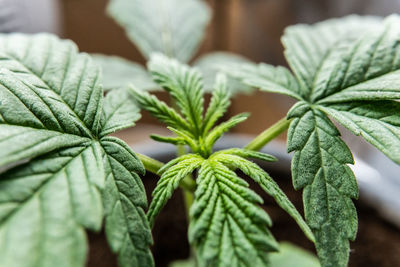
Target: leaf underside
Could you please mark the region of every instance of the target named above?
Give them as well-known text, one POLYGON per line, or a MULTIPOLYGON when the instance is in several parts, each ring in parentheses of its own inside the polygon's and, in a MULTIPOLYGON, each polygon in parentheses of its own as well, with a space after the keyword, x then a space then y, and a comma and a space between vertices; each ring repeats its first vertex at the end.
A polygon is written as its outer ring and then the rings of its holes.
MULTIPOLYGON (((143 173, 143 167, 131 150, 118 139, 109 140, 103 135, 133 124, 119 113, 114 101, 109 97, 103 110, 103 93, 99 71, 88 55, 79 53, 75 45, 69 41, 63 41, 53 36, 45 34, 33 35, 13 34, 0 36, 0 166, 8 170, 0 174, 0 266, 14 267, 33 267, 54 266, 71 267, 84 266, 86 260, 87 244, 85 228, 96 231, 100 230, 103 217, 103 201, 108 212, 109 203, 103 198, 103 191, 108 190, 113 181, 123 180, 127 183, 135 182, 140 189, 134 191, 135 196, 130 196, 138 214, 144 214, 143 210, 146 202, 145 194, 137 175, 143 173), (130 176, 105 160, 115 153, 125 153, 131 155, 131 163, 124 157, 119 159, 121 165, 127 166, 130 176), (112 150, 107 147, 119 144, 118 149, 112 150), (114 175, 110 178, 109 169, 114 170, 114 175), (129 164, 135 164, 136 168, 130 168, 129 164)), ((150 239, 148 225, 141 219, 131 217, 125 213, 117 214, 135 229, 137 238, 126 239, 133 230, 123 232, 118 235, 114 232, 110 243, 129 242, 132 248, 128 252, 129 245, 125 245, 125 250, 116 248, 120 255, 121 266, 131 266, 131 262, 138 262, 140 266, 153 266, 149 251, 150 239)), ((120 200, 123 189, 117 187, 112 193, 120 200)), ((137 110, 129 110, 133 117, 138 117, 137 110)), ((107 214, 106 220, 110 221, 114 214, 107 214)))

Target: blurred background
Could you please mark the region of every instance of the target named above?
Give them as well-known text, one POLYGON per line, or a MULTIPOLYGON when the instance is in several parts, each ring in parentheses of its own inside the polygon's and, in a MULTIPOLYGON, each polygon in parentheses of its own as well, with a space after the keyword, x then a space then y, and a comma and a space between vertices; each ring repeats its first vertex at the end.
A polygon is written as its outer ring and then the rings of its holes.
MULTIPOLYGON (((332 17, 338 17, 353 13, 360 14, 369 14, 383 16, 400 11, 400 0, 207 0, 213 11, 213 18, 207 29, 205 40, 198 51, 198 55, 211 51, 220 50, 233 52, 244 56, 256 62, 265 62, 275 65, 286 65, 283 55, 283 49, 280 38, 286 26, 297 23, 312 23, 332 17)), ((5 32, 17 31, 28 32, 52 32, 77 43, 81 51, 121 56, 136 62, 144 63, 145 60, 125 34, 123 29, 112 19, 105 12, 108 0, 0 0, 0 31, 5 32)), ((259 92, 251 95, 239 95, 234 98, 230 113, 235 114, 245 110, 251 112, 252 116, 245 122, 239 125, 234 131, 243 133, 256 134, 283 116, 293 103, 288 97, 259 92)), ((147 122, 156 123, 146 116, 141 122, 147 122)))

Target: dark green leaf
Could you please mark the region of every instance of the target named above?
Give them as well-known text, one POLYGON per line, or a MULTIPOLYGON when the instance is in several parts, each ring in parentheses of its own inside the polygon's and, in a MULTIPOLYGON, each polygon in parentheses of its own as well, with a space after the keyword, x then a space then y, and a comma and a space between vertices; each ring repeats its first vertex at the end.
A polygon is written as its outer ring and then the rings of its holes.
POLYGON ((140 109, 137 107, 133 97, 126 89, 120 89, 116 90, 113 90, 107 94, 104 100, 103 109, 102 130, 99 136, 104 136, 109 134, 135 125, 135 122, 141 118, 140 109))
POLYGON ((2 174, 0 180, 0 266, 15 267, 25 266, 39 267, 46 266, 75 267, 84 265, 87 251, 85 227, 95 230, 99 230, 102 222, 102 210, 100 190, 104 182, 104 175, 100 148, 98 142, 87 146, 79 146, 61 150, 37 159, 2 174))
POLYGON ((337 129, 324 114, 317 110, 309 110, 300 117, 295 118, 290 126, 288 137, 288 151, 295 151, 292 163, 293 184, 296 190, 304 187, 303 198, 306 219, 315 236, 317 251, 323 266, 347 266, 349 254, 349 245, 348 240, 354 240, 357 232, 357 214, 351 198, 358 198, 358 190, 356 181, 353 173, 347 164, 353 164, 352 154, 340 138, 337 129))
MULTIPOLYGON (((126 145, 113 150, 108 148, 104 140, 99 145, 100 133, 103 135, 132 124, 126 121, 126 114, 119 113, 115 106, 121 99, 113 97, 117 90, 108 98, 104 111, 106 116, 101 121, 103 93, 98 69, 87 55, 78 53, 76 46, 71 41, 63 41, 53 36, 45 34, 33 35, 12 34, 0 36, 0 140, 0 166, 7 164, 8 171, 0 174, 0 266, 15 267, 38 267, 49 266, 82 267, 86 261, 87 244, 84 228, 99 231, 103 217, 103 207, 100 192, 104 187, 105 173, 103 158, 117 157, 114 154, 125 154, 118 159, 126 166, 135 165, 139 167, 129 169, 142 191, 130 189, 137 199, 144 199, 145 194, 136 172, 143 173, 143 168, 131 152, 123 153, 128 149, 126 145)), ((141 251, 133 250, 127 246, 123 249, 118 249, 115 239, 111 238, 112 248, 120 253, 121 266, 129 266, 135 257, 145 259, 143 266, 151 266, 152 262, 148 247, 151 237, 135 239, 135 247, 141 251)), ((142 221, 133 216, 126 216, 125 220, 131 233, 137 229, 143 230, 138 236, 148 231, 143 211, 142 221)), ((111 163, 106 161, 107 176, 112 168, 114 172, 114 179, 129 179, 122 169, 118 169, 111 163)), ((124 109, 132 114, 132 108, 121 104, 124 109)), ((143 209, 145 202, 134 208, 143 209)), ((115 143, 123 143, 115 139, 111 139, 115 143)), ((110 203, 105 203, 108 212, 110 203)), ((108 178, 107 191, 110 186, 108 178)))
POLYGON ((138 174, 144 175, 145 170, 140 161, 127 145, 117 138, 111 137, 105 137, 101 139, 101 144, 106 154, 104 158, 106 175, 105 187, 103 195, 103 200, 105 208, 105 228, 108 241, 113 251, 118 254, 118 259, 120 266, 153 266, 154 264, 149 247, 152 243, 151 231, 144 210, 147 206, 145 191, 142 183, 138 174))

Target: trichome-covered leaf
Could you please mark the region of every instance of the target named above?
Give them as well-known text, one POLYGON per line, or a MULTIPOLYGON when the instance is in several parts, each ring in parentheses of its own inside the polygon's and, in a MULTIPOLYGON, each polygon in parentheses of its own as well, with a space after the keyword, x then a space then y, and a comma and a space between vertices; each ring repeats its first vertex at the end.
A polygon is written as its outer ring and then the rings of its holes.
POLYGON ((318 254, 323 266, 347 266, 349 251, 349 240, 354 240, 357 228, 356 214, 351 198, 356 198, 358 194, 357 187, 353 174, 347 165, 353 163, 351 152, 340 138, 339 133, 328 117, 332 117, 355 134, 360 135, 379 149, 395 162, 399 163, 400 159, 398 134, 399 130, 397 101, 400 97, 400 59, 399 55, 400 43, 399 17, 394 15, 382 21, 377 18, 352 16, 340 19, 329 20, 315 25, 299 25, 288 27, 283 37, 286 58, 294 74, 293 79, 298 86, 288 86, 275 90, 278 79, 276 73, 276 69, 269 67, 264 70, 270 74, 254 76, 252 72, 240 72, 236 74, 249 84, 257 82, 259 87, 268 91, 274 91, 292 96, 300 100, 289 112, 288 116, 293 119, 290 126, 288 140, 288 151, 295 151, 292 163, 293 182, 296 189, 305 187, 303 195, 306 219, 315 234, 318 254))
POLYGON ((103 137, 100 141, 105 152, 104 161, 106 177, 105 183, 105 187, 103 195, 105 212, 105 229, 108 240, 112 250, 118 254, 118 260, 121 266, 152 266, 154 265, 150 250, 148 248, 152 243, 152 238, 150 228, 144 210, 147 206, 146 194, 142 183, 139 176, 144 174, 145 170, 141 162, 129 147, 122 141, 114 137, 103 137))

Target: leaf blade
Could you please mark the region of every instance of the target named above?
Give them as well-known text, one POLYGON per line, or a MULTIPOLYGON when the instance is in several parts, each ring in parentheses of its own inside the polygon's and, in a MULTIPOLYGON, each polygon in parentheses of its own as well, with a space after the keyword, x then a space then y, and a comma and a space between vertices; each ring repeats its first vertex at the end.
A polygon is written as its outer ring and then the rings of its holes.
POLYGON ((144 2, 137 0, 132 1, 126 0, 112 0, 107 9, 108 13, 122 26, 124 27, 129 37, 135 44, 144 56, 148 59, 153 52, 161 52, 178 59, 183 62, 189 61, 196 51, 204 35, 205 28, 210 19, 210 11, 208 6, 200 0, 169 0, 165 1, 151 0, 144 2), (140 25, 146 25, 145 29, 140 25))
POLYGON ((132 95, 128 91, 124 89, 119 89, 111 91, 107 94, 104 100, 103 108, 103 112, 102 129, 98 136, 102 137, 109 134, 135 125, 135 122, 141 118, 140 111, 135 102, 132 95))
POLYGON ((105 207, 105 228, 107 239, 114 253, 118 253, 118 261, 121 266, 154 266, 153 259, 149 248, 152 243, 151 231, 144 210, 147 206, 147 202, 144 187, 138 174, 143 175, 145 171, 141 162, 137 157, 125 143, 118 139, 113 137, 103 137, 100 142, 105 152, 104 160, 106 171, 106 176, 105 189, 103 193, 103 200, 105 207))
POLYGON ((303 200, 306 220, 315 235, 317 250, 322 266, 347 266, 349 254, 349 240, 354 240, 357 229, 357 215, 351 198, 358 198, 358 188, 354 175, 347 164, 353 164, 353 158, 348 148, 339 137, 339 133, 336 128, 325 115, 318 111, 308 110, 301 116, 295 118, 289 128, 288 141, 288 151, 295 151, 292 162, 293 183, 296 190, 305 187, 303 194, 303 200))
POLYGON ((76 147, 62 150, 11 170, 1 176, 0 184, 1 198, 1 206, 17 201, 18 205, 1 213, 0 224, 0 239, 7 242, 0 242, 2 256, 0 260, 1 265, 10 266, 51 266, 56 264, 60 266, 83 266, 85 261, 86 241, 84 226, 99 231, 102 220, 102 205, 100 195, 100 188, 103 184, 102 161, 97 143, 86 147, 76 147), (25 234, 17 229, 22 224, 26 225, 25 231, 32 237, 27 240, 25 234), (82 177, 86 177, 86 181, 82 183, 75 182, 82 177))
POLYGON ((249 189, 247 184, 226 167, 219 163, 209 160, 205 160, 201 166, 197 180, 198 186, 195 193, 195 200, 190 212, 192 220, 189 226, 189 240, 197 249, 199 266, 208 266, 216 264, 219 266, 239 266, 242 264, 267 264, 268 260, 265 252, 273 251, 277 249, 277 244, 267 228, 272 224, 269 218, 265 212, 254 204, 262 202, 261 198, 249 189))

